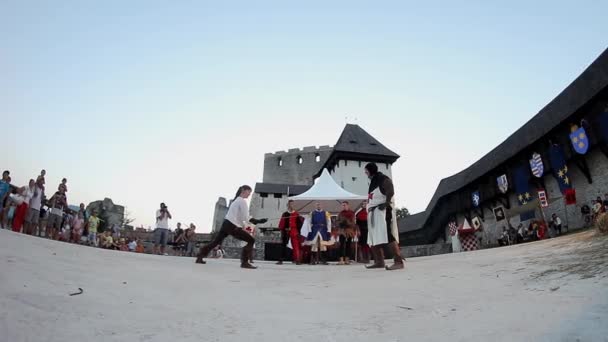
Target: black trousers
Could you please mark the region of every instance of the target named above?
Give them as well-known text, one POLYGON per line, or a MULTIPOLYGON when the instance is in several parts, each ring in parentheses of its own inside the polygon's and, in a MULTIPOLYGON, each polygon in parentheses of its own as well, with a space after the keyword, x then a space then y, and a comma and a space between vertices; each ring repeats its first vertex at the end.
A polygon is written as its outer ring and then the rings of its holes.
POLYGON ((391 206, 387 206, 386 209, 386 221, 387 231, 388 243, 396 242, 396 238, 393 236, 392 227, 393 214, 391 206))
POLYGON ((203 258, 207 256, 212 249, 221 244, 226 237, 230 235, 239 240, 244 241, 248 244, 242 248, 241 261, 243 263, 247 263, 250 257, 253 250, 255 239, 248 233, 243 229, 236 226, 228 220, 224 220, 224 221, 220 230, 215 237, 213 241, 206 245, 201 248, 199 254, 199 258, 203 258))
POLYGON ((339 257, 349 257, 350 255, 351 247, 352 243, 352 239, 351 237, 347 237, 343 235, 340 235, 339 240, 340 245, 339 252, 339 257))
POLYGON ((286 229, 282 230, 281 231, 281 248, 282 248, 280 257, 279 261, 285 261, 287 258, 288 249, 287 246, 290 239, 290 232, 286 229))

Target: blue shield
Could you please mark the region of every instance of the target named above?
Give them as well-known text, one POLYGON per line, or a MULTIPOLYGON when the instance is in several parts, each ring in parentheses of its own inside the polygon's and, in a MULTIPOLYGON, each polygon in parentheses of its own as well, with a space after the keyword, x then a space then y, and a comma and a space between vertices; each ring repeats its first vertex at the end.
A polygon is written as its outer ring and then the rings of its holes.
POLYGON ((543 176, 544 172, 544 167, 542 159, 540 155, 541 154, 539 154, 535 152, 532 156, 532 160, 531 158, 529 161, 532 173, 535 177, 539 178, 543 176))
POLYGON ((572 143, 574 149, 577 153, 582 154, 586 154, 588 150, 589 144, 589 140, 587 135, 583 127, 581 127, 571 133, 570 134, 570 139, 572 143))

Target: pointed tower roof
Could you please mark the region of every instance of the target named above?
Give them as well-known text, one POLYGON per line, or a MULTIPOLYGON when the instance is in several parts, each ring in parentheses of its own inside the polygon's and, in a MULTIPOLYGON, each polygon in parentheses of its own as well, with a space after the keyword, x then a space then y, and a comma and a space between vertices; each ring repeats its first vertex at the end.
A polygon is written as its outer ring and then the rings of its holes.
POLYGON ((347 124, 334 147, 332 153, 314 177, 315 178, 319 177, 324 169, 332 169, 340 159, 347 160, 356 160, 368 162, 386 163, 393 164, 400 156, 386 147, 377 140, 358 125, 354 124, 347 124))
POLYGON ((354 124, 347 124, 344 129, 334 148, 334 152, 341 152, 372 155, 386 157, 394 162, 399 158, 399 155, 389 149, 382 144, 358 125, 354 124))

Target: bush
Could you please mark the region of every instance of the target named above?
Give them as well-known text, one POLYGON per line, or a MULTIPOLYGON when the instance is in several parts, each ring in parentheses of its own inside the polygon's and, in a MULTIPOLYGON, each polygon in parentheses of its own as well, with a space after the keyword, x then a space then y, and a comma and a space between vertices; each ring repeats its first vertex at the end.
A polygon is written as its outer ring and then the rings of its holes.
POLYGON ((600 214, 596 221, 595 226, 599 232, 604 234, 608 234, 608 215, 605 213, 601 213, 603 214, 600 214))

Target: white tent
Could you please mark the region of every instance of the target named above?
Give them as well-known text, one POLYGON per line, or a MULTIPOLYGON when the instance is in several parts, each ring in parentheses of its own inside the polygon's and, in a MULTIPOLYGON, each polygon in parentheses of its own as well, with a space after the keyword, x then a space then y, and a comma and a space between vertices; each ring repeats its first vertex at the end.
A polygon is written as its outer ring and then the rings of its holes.
POLYGON ((314 210, 317 202, 321 203, 323 209, 332 213, 336 213, 342 210, 341 205, 342 201, 348 201, 352 210, 355 210, 363 201, 367 199, 367 196, 353 194, 341 188, 334 180, 329 173, 327 169, 324 169, 320 177, 316 180, 314 185, 307 191, 297 196, 289 197, 289 199, 294 201, 294 208, 301 213, 306 213, 314 210))

